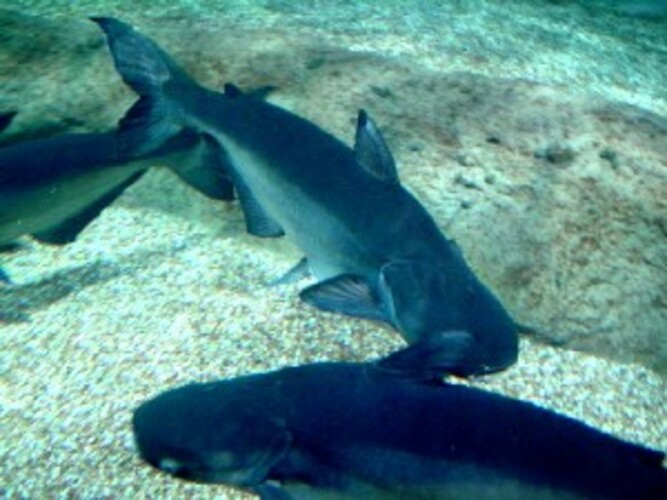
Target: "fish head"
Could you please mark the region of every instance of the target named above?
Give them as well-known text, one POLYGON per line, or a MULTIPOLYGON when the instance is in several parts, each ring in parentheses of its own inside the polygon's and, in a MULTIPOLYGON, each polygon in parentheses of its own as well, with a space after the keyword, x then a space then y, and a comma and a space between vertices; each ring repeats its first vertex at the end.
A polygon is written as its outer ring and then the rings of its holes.
POLYGON ((233 381, 205 384, 194 384, 168 391, 142 404, 134 413, 133 424, 136 445, 142 458, 155 467, 172 475, 183 479, 207 483, 221 483, 240 486, 252 486, 265 481, 271 468, 282 459, 287 452, 291 439, 280 423, 257 407, 244 407, 247 398, 241 396, 233 381))
MULTIPOLYGON (((498 300, 466 267, 464 272, 457 268, 456 272, 436 266, 410 261, 395 261, 382 265, 379 282, 379 296, 388 319, 401 333, 410 344, 419 343, 432 336, 447 337, 446 332, 457 332, 450 336, 453 350, 461 353, 459 373, 466 375, 493 372, 509 366, 516 361, 518 346, 516 327, 514 322, 498 300), (463 337, 460 332, 466 332, 468 338, 463 337)), ((441 342, 444 349, 447 342, 441 342)))

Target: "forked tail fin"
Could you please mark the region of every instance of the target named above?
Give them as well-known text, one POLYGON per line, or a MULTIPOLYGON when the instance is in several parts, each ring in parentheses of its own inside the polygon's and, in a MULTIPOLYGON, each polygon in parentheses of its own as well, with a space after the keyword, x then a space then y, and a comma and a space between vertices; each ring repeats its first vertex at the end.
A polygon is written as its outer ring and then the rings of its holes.
POLYGON ((135 155, 147 154, 178 134, 184 127, 184 118, 176 103, 169 96, 171 90, 198 86, 155 42, 139 33, 130 26, 113 18, 96 17, 91 19, 100 26, 106 35, 108 44, 117 70, 126 84, 139 94, 139 100, 119 123, 118 139, 121 150, 124 154, 135 155))
POLYGON ((90 19, 98 24, 105 34, 117 70, 126 84, 141 95, 149 95, 161 91, 165 85, 171 82, 178 83, 193 83, 189 76, 154 42, 146 36, 142 35, 130 26, 114 18, 94 17, 90 19))

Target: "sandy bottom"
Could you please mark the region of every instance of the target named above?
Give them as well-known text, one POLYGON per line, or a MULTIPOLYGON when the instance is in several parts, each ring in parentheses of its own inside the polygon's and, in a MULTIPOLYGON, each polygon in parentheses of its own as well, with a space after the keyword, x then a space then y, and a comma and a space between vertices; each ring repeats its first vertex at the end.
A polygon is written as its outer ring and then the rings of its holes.
MULTIPOLYGON (((133 409, 144 400, 168 388, 195 380, 212 380, 320 360, 363 360, 375 358, 404 345, 398 334, 380 325, 319 312, 297 301, 297 292, 305 283, 270 288, 266 284, 290 268, 301 255, 285 240, 260 240, 246 235, 239 206, 209 202, 180 183, 168 173, 155 171, 145 177, 87 229, 76 243, 62 248, 46 247, 26 238, 18 251, 0 256, 15 285, 0 287, 0 497, 14 498, 244 498, 243 493, 220 486, 187 484, 153 470, 136 456, 130 424, 133 409)), ((564 27, 572 23, 567 11, 551 10, 553 17, 522 18, 518 7, 497 3, 497 10, 481 18, 475 7, 486 2, 471 2, 470 13, 455 20, 399 17, 402 27, 413 21, 422 45, 398 37, 374 16, 356 16, 356 29, 371 32, 374 48, 401 57, 410 57, 432 69, 462 69, 549 81, 566 82, 662 111, 665 95, 652 82, 664 81, 664 65, 653 63, 657 49, 618 70, 618 54, 605 37, 572 37, 570 54, 594 54, 582 62, 558 60, 559 50, 533 50, 536 45, 516 43, 521 31, 505 40, 494 22, 509 24, 508 18, 530 35, 540 21, 548 48, 559 47, 564 27), (525 49, 515 63, 506 67, 507 55, 525 49)), ((544 346, 522 339, 520 363, 503 373, 474 381, 475 385, 531 401, 576 417, 625 439, 667 451, 667 387, 664 379, 646 368, 544 346)), ((71 2, 24 0, 16 4, 25 11, 70 17, 103 12, 123 17, 135 13, 134 3, 118 0, 71 2)), ((329 41, 367 49, 366 39, 347 35, 332 25, 329 41)), ((150 2, 164 18, 173 2, 150 2)), ((191 9, 205 2, 181 2, 191 9)), ((309 29, 317 23, 302 21, 309 29)), ((251 24, 252 15, 240 19, 251 24)))
MULTIPOLYGON (((6 497, 137 498, 240 498, 243 494, 223 487, 186 484, 151 469, 137 458, 129 425, 133 409, 144 399, 170 387, 194 380, 211 380, 318 360, 369 360, 403 345, 397 334, 379 324, 322 313, 298 302, 296 293, 305 283, 269 288, 267 283, 287 270, 300 256, 287 240, 262 240, 245 235, 239 206, 212 203, 182 185, 167 172, 156 171, 143 179, 87 229, 78 242, 63 248, 47 247, 25 239, 23 248, 2 258, 16 285, 0 288, 0 430, 0 493, 6 497)), ((537 345, 523 339, 520 363, 506 372, 473 382, 477 385, 535 402, 579 418, 620 437, 667 450, 667 393, 664 380, 641 366, 617 364, 587 355, 537 345)))

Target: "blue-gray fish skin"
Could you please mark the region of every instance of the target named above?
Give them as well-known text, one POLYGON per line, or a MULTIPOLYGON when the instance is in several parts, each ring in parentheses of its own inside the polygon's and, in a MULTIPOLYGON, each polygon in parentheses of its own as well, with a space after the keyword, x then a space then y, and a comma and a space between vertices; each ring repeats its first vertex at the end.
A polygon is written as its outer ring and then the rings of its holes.
POLYGON ((56 244, 65 244, 74 240, 80 232, 128 187, 138 180, 150 166, 167 165, 186 181, 208 196, 219 199, 230 199, 232 186, 226 172, 219 164, 217 146, 211 146, 198 134, 186 130, 167 141, 146 145, 147 151, 140 154, 119 147, 116 132, 81 134, 69 134, 23 142, 0 148, 0 245, 7 244, 24 235, 32 235, 40 241, 56 244), (206 152, 211 147, 215 149, 215 153, 206 152))
POLYGON ((289 112, 248 96, 229 84, 224 94, 204 89, 186 75, 162 49, 124 23, 110 18, 95 18, 106 35, 116 67, 125 82, 139 94, 146 115, 125 123, 120 135, 131 146, 142 142, 142 137, 175 134, 183 126, 191 126, 215 138, 227 154, 229 167, 243 207, 249 232, 262 236, 288 235, 305 254, 307 266, 320 282, 302 291, 301 298, 319 308, 384 321, 395 327, 410 344, 420 344, 437 334, 439 345, 446 346, 443 338, 456 331, 448 340, 449 365, 443 364, 444 371, 461 375, 478 374, 502 369, 516 362, 518 349, 517 326, 494 294, 473 274, 455 243, 447 239, 421 204, 399 183, 393 159, 377 127, 363 110, 359 115, 355 149, 350 148, 312 123, 289 112))
POLYGON ((319 363, 216 382, 189 385, 165 392, 139 406, 134 415, 133 427, 140 456, 155 467, 183 479, 207 483, 222 483, 256 492, 263 500, 308 498, 447 499, 667 499, 667 472, 661 464, 665 454, 617 439, 580 422, 531 404, 467 386, 427 383, 409 375, 391 372, 376 364, 319 363))

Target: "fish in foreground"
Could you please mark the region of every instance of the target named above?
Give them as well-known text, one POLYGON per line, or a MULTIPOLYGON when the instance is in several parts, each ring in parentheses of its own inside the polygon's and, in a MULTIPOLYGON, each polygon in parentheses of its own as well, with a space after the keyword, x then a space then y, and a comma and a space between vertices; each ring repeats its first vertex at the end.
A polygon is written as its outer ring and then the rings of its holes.
POLYGON ((394 160, 379 130, 365 112, 359 112, 354 150, 305 119, 260 100, 248 97, 230 83, 223 94, 203 88, 190 78, 160 47, 125 24, 113 18, 93 18, 104 31, 117 69, 125 82, 139 94, 143 112, 124 122, 118 138, 133 148, 146 142, 146 137, 168 137, 188 126, 214 137, 226 153, 228 168, 245 214, 248 232, 260 236, 270 237, 287 234, 306 256, 291 272, 292 276, 311 271, 319 282, 300 292, 303 300, 322 309, 387 322, 397 329, 410 344, 419 345, 436 335, 439 346, 447 336, 451 361, 444 371, 460 375, 478 374, 502 369, 516 362, 518 349, 517 326, 496 297, 472 272, 455 243, 443 235, 427 211, 399 182, 394 160))
POLYGON ((575 420, 528 403, 467 386, 430 383, 392 366, 392 356, 377 363, 318 363, 211 383, 193 384, 168 391, 142 404, 135 412, 132 423, 140 456, 158 469, 183 479, 207 483, 222 483, 252 491, 265 500, 308 498, 459 499, 667 499, 667 470, 662 467, 663 453, 617 439, 575 420))

